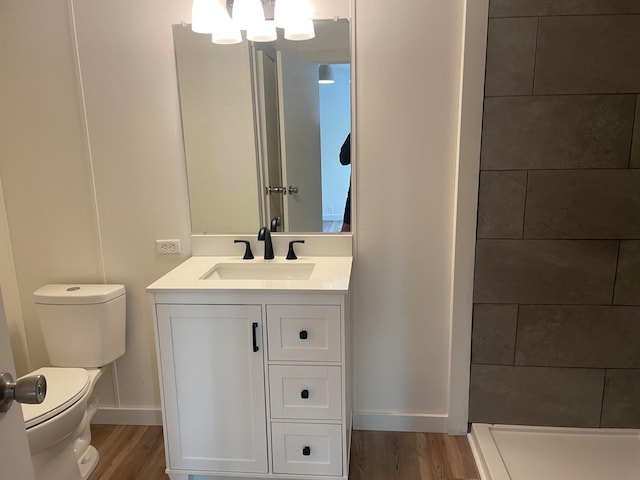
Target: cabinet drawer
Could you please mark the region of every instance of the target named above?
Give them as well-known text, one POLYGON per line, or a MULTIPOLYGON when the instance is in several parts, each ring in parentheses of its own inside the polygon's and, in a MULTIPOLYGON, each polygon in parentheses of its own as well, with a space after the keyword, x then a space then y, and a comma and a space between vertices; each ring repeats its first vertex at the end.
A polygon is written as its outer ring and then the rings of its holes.
POLYGON ((340 421, 341 417, 341 375, 339 366, 288 366, 273 365, 269 366, 270 382, 271 414, 272 418, 334 420, 340 421))
POLYGON ((308 424, 272 423, 273 471, 277 474, 309 474, 342 476, 342 450, 341 425, 308 424))
POLYGON ((285 305, 267 305, 267 325, 269 360, 324 361, 341 361, 340 306, 307 306, 285 305))

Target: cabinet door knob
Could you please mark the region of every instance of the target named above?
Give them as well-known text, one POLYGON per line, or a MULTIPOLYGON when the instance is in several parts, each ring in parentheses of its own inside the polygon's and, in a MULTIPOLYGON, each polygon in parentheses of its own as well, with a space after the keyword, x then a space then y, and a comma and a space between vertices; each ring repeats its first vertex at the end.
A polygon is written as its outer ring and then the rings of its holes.
POLYGON ((306 340, 308 337, 308 332, 305 330, 303 330, 299 332, 299 338, 303 340, 306 340))
POLYGON ((308 389, 303 389, 301 392, 301 398, 304 399, 308 399, 309 397, 309 393, 308 389))
POLYGON ((304 448, 303 446, 302 454, 305 456, 310 456, 311 454, 311 450, 309 446, 305 446, 304 448))

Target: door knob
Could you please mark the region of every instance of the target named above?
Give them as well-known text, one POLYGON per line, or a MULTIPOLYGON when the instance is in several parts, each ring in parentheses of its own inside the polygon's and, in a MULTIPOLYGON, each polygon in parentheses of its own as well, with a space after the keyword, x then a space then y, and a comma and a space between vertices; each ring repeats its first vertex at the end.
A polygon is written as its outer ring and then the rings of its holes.
POLYGON ((36 375, 20 378, 16 383, 10 373, 3 371, 0 375, 0 413, 7 412, 14 400, 19 403, 34 404, 39 404, 43 402, 46 396, 46 392, 47 388, 46 379, 43 375, 36 375))
POLYGON ((288 193, 291 194, 295 194, 299 193, 299 188, 295 186, 291 186, 291 184, 288 188, 288 193))

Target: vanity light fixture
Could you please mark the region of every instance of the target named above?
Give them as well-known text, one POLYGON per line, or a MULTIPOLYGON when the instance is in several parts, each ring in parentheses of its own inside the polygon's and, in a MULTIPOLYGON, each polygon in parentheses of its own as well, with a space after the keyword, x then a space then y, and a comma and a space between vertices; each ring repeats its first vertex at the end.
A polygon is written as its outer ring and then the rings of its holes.
POLYGON ((284 28, 284 38, 290 40, 304 40, 314 38, 315 34, 313 23, 310 17, 310 7, 307 0, 193 0, 192 13, 192 31, 212 35, 212 42, 218 44, 233 44, 242 42, 241 30, 247 30, 247 40, 258 42, 269 42, 277 39, 276 27, 284 28), (268 11, 273 11, 274 20, 265 19, 264 6, 269 7, 268 11))
POLYGON ((247 39, 251 41, 258 42, 268 42, 276 40, 277 36, 275 24, 273 20, 266 20, 256 25, 255 25, 247 31, 247 39))
POLYGON ((192 23, 191 27, 193 32, 205 34, 211 34, 213 30, 213 22, 215 14, 215 4, 219 2, 216 0, 194 0, 192 6, 192 23))
POLYGON ((234 0, 233 4, 232 15, 233 20, 241 30, 249 31, 254 28, 265 22, 264 10, 260 0, 234 0))
POLYGON ((291 20, 289 24, 285 26, 284 33, 284 38, 288 40, 298 41, 311 39, 315 37, 315 32, 312 20, 309 18, 299 18, 291 20))
POLYGON ((334 79, 333 70, 331 65, 325 64, 321 64, 319 67, 319 84, 331 84, 335 83, 334 79))
POLYGON ((212 43, 225 45, 234 44, 242 43, 242 36, 240 30, 237 25, 230 17, 226 8, 218 1, 214 0, 216 4, 213 18, 213 26, 211 38, 212 43))

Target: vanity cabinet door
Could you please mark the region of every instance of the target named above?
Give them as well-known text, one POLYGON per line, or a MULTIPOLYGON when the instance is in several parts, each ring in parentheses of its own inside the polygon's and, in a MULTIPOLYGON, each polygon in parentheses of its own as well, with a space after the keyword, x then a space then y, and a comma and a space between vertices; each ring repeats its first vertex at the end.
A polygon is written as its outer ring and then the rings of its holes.
POLYGON ((264 357, 263 353, 261 307, 256 305, 157 305, 158 334, 162 373, 162 385, 168 446, 168 468, 172 470, 267 473, 267 429, 265 407, 264 357))

